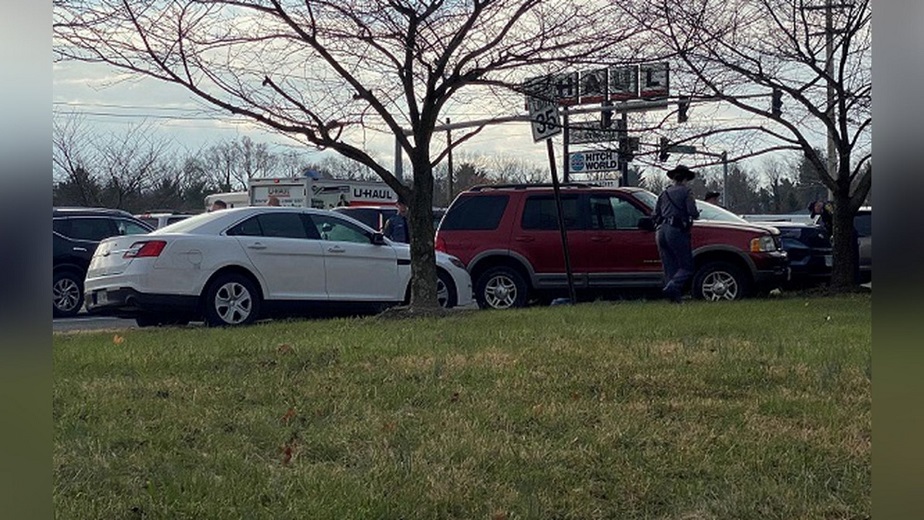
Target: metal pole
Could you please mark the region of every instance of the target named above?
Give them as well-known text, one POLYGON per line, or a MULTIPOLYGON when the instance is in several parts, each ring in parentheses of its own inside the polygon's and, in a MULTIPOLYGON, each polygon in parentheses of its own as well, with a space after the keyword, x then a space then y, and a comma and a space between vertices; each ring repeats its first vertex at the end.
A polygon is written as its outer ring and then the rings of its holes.
MULTIPOLYGON (((619 161, 620 173, 620 186, 628 186, 628 161, 621 160, 619 161)), ((626 141, 626 152, 628 152, 628 135, 627 116, 627 112, 623 111, 621 115, 622 124, 621 128, 625 131, 623 136, 626 141)))
MULTIPOLYGON (((826 116, 829 122, 833 126, 828 126, 827 153, 827 167, 829 176, 833 179, 837 179, 837 162, 833 125, 835 117, 834 118, 835 95, 833 81, 834 68, 833 49, 833 27, 832 0, 826 0, 825 21, 825 30, 826 40, 825 44, 826 54, 826 64, 825 71, 827 78, 827 105, 826 116)), ((828 200, 833 199, 833 192, 829 187, 828 192, 828 200)))
MULTIPOLYGON (((452 148, 451 129, 447 128, 446 132, 447 140, 448 158, 447 156, 448 164, 447 162, 448 198, 447 205, 452 202, 454 193, 453 178, 453 161, 452 148)), ((447 116, 446 121, 447 126, 451 124, 450 118, 447 116)))
POLYGON ((723 184, 722 205, 727 208, 730 207, 728 202, 727 193, 728 167, 727 155, 727 151, 722 151, 721 157, 723 164, 723 184))
POLYGON ((563 210, 561 199, 560 190, 554 157, 554 153, 553 144, 551 139, 546 139, 554 194, 558 217, 558 224, 561 236, 567 279, 570 302, 571 304, 576 303, 576 299, 573 276, 570 259, 569 248, 567 238, 567 233, 564 221, 563 210))
POLYGON ((563 181, 566 183, 570 182, 569 167, 569 138, 570 140, 568 121, 568 111, 564 110, 562 114, 563 130, 562 134, 563 138, 562 148, 563 150, 563 181))

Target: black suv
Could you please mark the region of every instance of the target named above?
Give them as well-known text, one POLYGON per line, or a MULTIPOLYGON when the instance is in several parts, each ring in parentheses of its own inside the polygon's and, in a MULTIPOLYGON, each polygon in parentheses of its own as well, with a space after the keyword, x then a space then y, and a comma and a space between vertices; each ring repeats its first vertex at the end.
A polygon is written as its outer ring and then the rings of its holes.
POLYGON ((117 235, 145 234, 153 230, 151 226, 135 218, 131 214, 120 210, 93 208, 53 208, 53 316, 58 317, 66 317, 76 315, 83 305, 84 291, 83 286, 88 266, 98 244, 103 239, 117 235))

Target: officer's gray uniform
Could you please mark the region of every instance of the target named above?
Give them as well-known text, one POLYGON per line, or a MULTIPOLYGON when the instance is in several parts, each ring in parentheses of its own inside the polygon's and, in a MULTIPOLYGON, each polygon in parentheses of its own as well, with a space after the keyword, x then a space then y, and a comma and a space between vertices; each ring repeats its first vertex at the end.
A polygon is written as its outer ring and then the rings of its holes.
POLYGON ((690 188, 684 185, 675 184, 667 188, 658 198, 653 218, 658 225, 656 240, 664 272, 665 285, 663 290, 665 294, 675 301, 679 301, 685 285, 693 273, 693 263, 691 237, 692 220, 699 217, 699 212, 696 207, 690 188))
POLYGON ((408 222, 405 216, 396 213, 387 220, 383 228, 383 234, 388 238, 396 242, 409 243, 409 238, 410 232, 408 222))

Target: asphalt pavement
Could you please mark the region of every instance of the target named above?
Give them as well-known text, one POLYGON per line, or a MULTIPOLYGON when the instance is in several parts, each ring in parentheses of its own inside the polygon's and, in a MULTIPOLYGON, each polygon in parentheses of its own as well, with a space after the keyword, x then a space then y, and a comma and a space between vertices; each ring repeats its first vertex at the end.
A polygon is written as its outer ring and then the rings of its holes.
POLYGON ((138 327, 133 319, 124 319, 100 316, 93 316, 86 314, 79 314, 71 318, 57 318, 53 319, 53 332, 83 331, 104 330, 120 330, 138 327))

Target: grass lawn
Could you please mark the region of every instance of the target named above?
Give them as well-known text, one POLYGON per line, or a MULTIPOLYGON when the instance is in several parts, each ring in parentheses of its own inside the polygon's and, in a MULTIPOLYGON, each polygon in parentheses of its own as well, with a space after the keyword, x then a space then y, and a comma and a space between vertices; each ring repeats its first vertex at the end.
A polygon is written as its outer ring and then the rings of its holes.
POLYGON ((240 329, 172 328, 54 335, 54 507, 58 518, 487 519, 843 519, 871 517, 871 295, 856 294, 838 297, 792 297, 712 304, 697 301, 676 307, 662 302, 601 303, 499 312, 474 311, 443 318, 384 320, 376 318, 273 322, 240 329))

